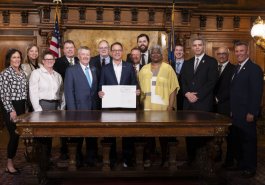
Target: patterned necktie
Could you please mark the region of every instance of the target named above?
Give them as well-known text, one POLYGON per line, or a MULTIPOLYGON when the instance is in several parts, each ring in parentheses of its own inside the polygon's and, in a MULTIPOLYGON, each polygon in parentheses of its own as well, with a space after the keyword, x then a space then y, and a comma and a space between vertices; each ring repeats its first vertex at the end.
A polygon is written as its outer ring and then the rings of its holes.
POLYGON ((199 58, 196 58, 195 64, 194 67, 194 73, 195 73, 198 67, 199 63, 199 58))
POLYGON ((147 64, 145 62, 145 54, 143 52, 142 57, 142 65, 143 65, 147 64))
POLYGON ((74 63, 73 58, 70 58, 70 65, 74 65, 74 63))
POLYGON ((85 70, 85 75, 87 79, 89 86, 91 87, 92 82, 89 72, 89 67, 86 67, 85 70))
POLYGON ((238 74, 240 70, 241 66, 239 63, 236 67, 236 74, 238 74))
POLYGON ((105 58, 103 58, 102 61, 101 65, 104 66, 105 64, 105 58))
POLYGON ((222 64, 219 64, 218 67, 219 77, 221 75, 222 69, 222 64))

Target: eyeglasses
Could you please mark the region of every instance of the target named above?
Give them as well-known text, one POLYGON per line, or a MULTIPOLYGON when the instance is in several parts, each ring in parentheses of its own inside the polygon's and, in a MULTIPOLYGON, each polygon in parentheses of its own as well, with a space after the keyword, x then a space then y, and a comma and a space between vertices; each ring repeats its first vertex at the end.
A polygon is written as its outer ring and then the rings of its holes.
POLYGON ((42 60, 49 61, 54 61, 56 59, 44 59, 42 60))
POLYGON ((122 52, 124 50, 112 50, 112 52, 122 52))
POLYGON ((227 53, 217 53, 218 56, 223 55, 227 55, 227 53))
POLYGON ((105 50, 109 49, 109 47, 99 47, 100 50, 105 50))

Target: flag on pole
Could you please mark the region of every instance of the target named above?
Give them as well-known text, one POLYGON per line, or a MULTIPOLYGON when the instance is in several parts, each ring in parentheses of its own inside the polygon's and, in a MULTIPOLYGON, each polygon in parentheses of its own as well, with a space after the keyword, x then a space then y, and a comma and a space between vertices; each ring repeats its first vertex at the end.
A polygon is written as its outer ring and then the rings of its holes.
POLYGON ((57 10, 56 13, 55 22, 53 34, 50 42, 50 46, 49 49, 53 54, 56 58, 61 57, 60 44, 61 42, 59 28, 58 17, 57 10))
POLYGON ((174 12, 175 0, 173 0, 172 10, 171 19, 171 29, 170 33, 168 37, 168 61, 170 65, 173 61, 174 63, 174 56, 175 40, 174 24, 174 12))

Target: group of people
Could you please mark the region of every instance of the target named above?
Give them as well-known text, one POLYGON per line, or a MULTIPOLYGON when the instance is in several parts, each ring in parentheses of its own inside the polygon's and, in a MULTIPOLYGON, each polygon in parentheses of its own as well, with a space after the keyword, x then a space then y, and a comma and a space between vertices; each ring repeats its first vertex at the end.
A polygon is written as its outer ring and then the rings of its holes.
MULTIPOLYGON (((65 41, 63 45, 64 56, 56 59, 49 51, 43 53, 40 63, 39 58, 39 51, 37 45, 28 47, 26 61, 22 65, 22 53, 16 49, 10 49, 6 56, 6 69, 0 74, 1 98, 4 109, 5 122, 9 132, 10 138, 8 145, 8 150, 6 172, 12 174, 19 174, 19 170, 14 167, 13 160, 15 156, 19 137, 15 131, 15 122, 18 115, 25 113, 27 104, 28 111, 63 110, 101 110, 101 101, 105 94, 101 87, 105 85, 133 85, 137 87, 136 94, 138 101, 137 108, 144 110, 170 111, 179 110, 195 110, 225 114, 233 119, 227 139, 227 154, 224 166, 228 168, 238 168, 244 177, 250 177, 255 175, 257 164, 257 150, 256 119, 259 113, 263 87, 263 73, 259 66, 252 62, 249 58, 249 48, 247 43, 238 41, 235 45, 235 55, 239 65, 235 66, 229 60, 229 49, 225 47, 219 47, 216 53, 217 60, 205 53, 205 41, 199 37, 192 40, 192 50, 195 56, 184 62, 184 46, 177 44, 174 51, 175 59, 170 65, 164 61, 161 46, 155 45, 149 48, 149 36, 141 33, 137 38, 137 47, 132 48, 131 52, 127 56, 127 60, 123 62, 123 46, 119 41, 109 45, 108 41, 103 40, 98 43, 98 56, 91 57, 91 49, 83 45, 79 48, 75 58, 75 43, 71 40, 65 41)), ((61 138, 61 159, 68 159, 67 142, 77 142, 77 167, 84 163, 89 166, 94 166, 97 159, 97 138, 85 138, 86 144, 86 157, 84 158, 82 152, 83 138, 61 138)), ((206 143, 205 138, 195 137, 186 137, 188 163, 194 163, 197 149, 206 143)), ((123 167, 133 165, 133 144, 136 138, 123 138, 122 142, 123 152, 123 167)), ((155 138, 137 138, 145 141, 144 166, 148 168, 151 164, 150 155, 155 149, 155 138)), ((116 138, 104 138, 104 142, 111 142, 110 162, 112 168, 116 162, 116 138)), ((167 143, 177 138, 168 137, 159 139, 162 153, 162 165, 167 159, 167 143)), ((51 156, 51 146, 52 140, 48 138, 40 138, 39 141, 48 146, 47 155, 51 156)))

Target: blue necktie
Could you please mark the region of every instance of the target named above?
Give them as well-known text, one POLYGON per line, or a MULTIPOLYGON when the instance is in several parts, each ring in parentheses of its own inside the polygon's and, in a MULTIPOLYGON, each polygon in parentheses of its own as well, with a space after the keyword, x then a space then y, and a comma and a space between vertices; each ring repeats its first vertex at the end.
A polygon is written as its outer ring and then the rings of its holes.
POLYGON ((92 83, 92 82, 89 72, 89 67, 86 67, 85 70, 85 75, 89 84, 90 88, 92 83))
POLYGON ((181 63, 180 62, 176 62, 176 71, 178 75, 180 72, 180 68, 179 70, 180 66, 181 63))

